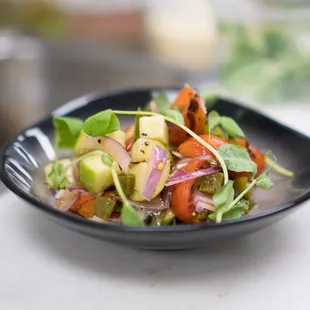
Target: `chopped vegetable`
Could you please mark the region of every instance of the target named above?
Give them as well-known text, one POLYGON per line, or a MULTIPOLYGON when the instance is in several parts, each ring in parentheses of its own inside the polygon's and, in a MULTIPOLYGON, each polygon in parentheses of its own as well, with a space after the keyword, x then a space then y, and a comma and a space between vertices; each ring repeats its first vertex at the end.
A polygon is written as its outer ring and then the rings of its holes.
POLYGON ((98 217, 104 220, 108 220, 111 215, 115 207, 116 203, 116 202, 114 199, 106 197, 99 196, 97 197, 96 197, 94 209, 94 214, 98 217))
POLYGON ((131 174, 121 174, 118 176, 122 188, 126 196, 129 197, 133 192, 135 184, 135 175, 131 174))
POLYGON ((216 172, 216 173, 209 175, 203 177, 201 183, 199 190, 203 193, 209 195, 213 195, 220 190, 220 189, 223 185, 224 177, 222 173, 220 172, 216 172))

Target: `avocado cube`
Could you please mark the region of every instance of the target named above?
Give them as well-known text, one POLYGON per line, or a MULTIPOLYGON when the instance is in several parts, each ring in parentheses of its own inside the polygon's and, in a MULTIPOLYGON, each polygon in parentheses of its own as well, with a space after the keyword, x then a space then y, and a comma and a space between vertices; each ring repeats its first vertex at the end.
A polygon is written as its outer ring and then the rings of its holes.
POLYGON ((141 117, 139 121, 139 123, 140 137, 159 141, 167 145, 169 141, 168 128, 166 123, 163 117, 159 115, 154 116, 146 117, 141 117))
MULTIPOLYGON (((101 159, 101 156, 90 156, 80 161, 80 181, 83 186, 90 192, 95 194, 103 191, 108 188, 114 184, 112 174, 111 168, 104 164, 101 159)), ((118 173, 121 172, 116 162, 114 162, 114 167, 117 169, 118 173)))

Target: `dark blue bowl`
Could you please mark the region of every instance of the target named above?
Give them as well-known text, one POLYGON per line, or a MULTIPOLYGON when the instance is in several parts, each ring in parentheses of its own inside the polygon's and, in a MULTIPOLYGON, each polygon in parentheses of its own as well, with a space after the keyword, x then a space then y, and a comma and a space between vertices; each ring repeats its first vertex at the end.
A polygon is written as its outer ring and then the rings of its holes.
MULTIPOLYGON (((278 159, 278 163, 295 172, 295 179, 289 179, 273 173, 271 177, 275 183, 274 189, 268 193, 257 189, 255 194, 258 205, 246 216, 239 219, 216 224, 183 225, 160 227, 145 227, 139 228, 97 223, 70 213, 62 213, 50 207, 32 192, 33 178, 41 178, 39 183, 43 185, 42 167, 54 157, 52 115, 67 115, 85 118, 95 113, 108 108, 116 109, 131 110, 144 106, 155 92, 164 91, 174 98, 178 89, 154 89, 152 90, 140 90, 124 91, 111 94, 97 94, 85 96, 68 103, 55 110, 50 116, 20 133, 6 146, 0 159, 0 176, 4 184, 13 192, 31 205, 45 213, 52 220, 71 229, 96 238, 108 241, 141 248, 171 250, 201 247, 229 238, 240 237, 259 230, 278 221, 289 214, 310 197, 310 170, 309 166, 310 152, 310 138, 287 127, 261 114, 225 99, 218 100, 213 107, 221 114, 230 116, 237 120, 246 133, 250 141, 264 151, 271 149, 278 159)), ((133 119, 129 117, 121 117, 121 121, 128 123, 133 119)))

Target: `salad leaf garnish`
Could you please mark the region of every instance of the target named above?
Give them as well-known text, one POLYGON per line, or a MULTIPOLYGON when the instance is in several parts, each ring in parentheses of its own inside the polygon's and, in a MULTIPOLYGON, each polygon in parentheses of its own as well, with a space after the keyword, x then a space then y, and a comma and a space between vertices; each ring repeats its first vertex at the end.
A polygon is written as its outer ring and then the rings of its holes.
MULTIPOLYGON (((184 119, 180 111, 171 108, 171 104, 168 97, 165 93, 161 93, 156 97, 152 99, 155 103, 158 110, 158 113, 168 117, 183 125, 184 123, 184 119)), ((144 109, 147 112, 151 112, 150 103, 148 103, 144 109)))
POLYGON ((179 124, 184 125, 184 119, 182 115, 178 110, 174 110, 170 109, 171 110, 167 110, 162 114, 173 120, 179 124))
POLYGON ((215 211, 213 216, 216 220, 216 222, 221 222, 223 213, 227 212, 226 211, 226 207, 230 205, 233 201, 234 197, 233 181, 229 180, 218 192, 213 195, 213 200, 215 211))
POLYGON ((221 118, 217 111, 214 111, 214 110, 208 113, 208 121, 209 135, 212 130, 213 129, 218 125, 220 124, 220 120, 221 118))
POLYGON ((235 120, 230 117, 222 116, 220 116, 217 111, 212 110, 208 115, 208 122, 209 134, 216 126, 221 125, 221 126, 227 133, 231 138, 245 138, 245 134, 244 133, 240 127, 236 122, 235 120))
POLYGON ((236 172, 251 172, 253 177, 256 175, 257 171, 257 165, 251 159, 246 149, 242 147, 230 144, 226 144, 224 145, 223 145, 217 150, 220 155, 224 161, 229 171, 230 170, 236 172))
POLYGON ((144 226, 143 220, 142 219, 138 213, 135 210, 129 203, 123 203, 123 205, 121 213, 121 221, 124 225, 131 226, 144 226))
POLYGON ((165 93, 160 93, 158 96, 153 99, 155 102, 159 112, 160 113, 162 114, 163 113, 167 110, 169 110, 171 105, 167 96, 165 93))
POLYGON ((55 128, 56 148, 58 149, 62 148, 66 149, 70 149, 74 147, 81 131, 83 127, 84 123, 82 119, 71 117, 54 117, 53 120, 53 124, 55 128))
POLYGON ((68 179, 66 175, 66 170, 62 164, 56 161, 54 161, 51 171, 48 175, 48 179, 49 179, 51 183, 53 188, 58 189, 64 189, 69 183, 68 179))
POLYGON ((131 226, 144 226, 144 223, 141 217, 131 205, 124 192, 122 188, 119 180, 118 175, 113 165, 114 161, 112 157, 111 156, 107 154, 103 154, 101 157, 102 162, 106 165, 111 168, 112 175, 115 187, 121 199, 122 199, 123 205, 121 213, 121 220, 124 225, 131 226))
MULTIPOLYGON (((244 214, 244 210, 248 208, 248 203, 245 202, 247 201, 240 201, 235 205, 228 211, 223 213, 222 216, 222 220, 225 220, 238 219, 244 214)), ((214 221, 216 221, 216 213, 213 213, 209 215, 209 218, 214 221)))
POLYGON ((229 117, 223 116, 221 116, 219 122, 220 120, 220 124, 230 137, 235 138, 245 138, 245 134, 244 133, 240 127, 236 122, 236 121, 229 117))
POLYGON ((90 117, 85 121, 85 126, 84 124, 83 130, 86 134, 93 137, 102 136, 111 133, 120 129, 120 123, 118 118, 115 114, 111 109, 110 109, 103 111, 96 114, 90 117))
POLYGON ((226 206, 225 205, 229 204, 233 201, 234 197, 233 181, 229 180, 218 192, 214 194, 213 199, 213 200, 215 211, 220 211, 218 210, 222 208, 226 206))
POLYGON ((256 186, 262 189, 267 191, 273 188, 273 183, 268 176, 267 172, 265 172, 261 174, 256 180, 257 181, 256 186))

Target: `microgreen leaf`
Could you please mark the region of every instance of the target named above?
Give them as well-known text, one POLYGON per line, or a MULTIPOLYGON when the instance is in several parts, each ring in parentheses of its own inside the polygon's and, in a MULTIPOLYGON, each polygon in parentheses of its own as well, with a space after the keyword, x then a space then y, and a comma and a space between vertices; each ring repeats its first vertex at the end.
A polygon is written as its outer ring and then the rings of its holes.
POLYGON ((229 180, 220 190, 213 195, 213 201, 216 213, 219 209, 223 208, 222 209, 226 206, 226 205, 231 203, 233 201, 234 197, 233 181, 229 180))
POLYGON ((273 188, 273 183, 268 176, 266 172, 263 172, 257 179, 256 186, 262 189, 267 191, 273 188))
POLYGON ((62 189, 66 187, 69 183, 68 179, 66 175, 66 170, 62 164, 56 161, 55 161, 52 166, 52 168, 49 174, 48 175, 48 179, 49 179, 52 186, 52 188, 58 189, 62 189))
POLYGON ((112 157, 108 154, 103 154, 101 157, 102 162, 107 166, 112 168, 113 167, 113 163, 114 161, 112 157))
POLYGON ((93 137, 102 136, 111 133, 120 129, 120 123, 115 113, 110 109, 98 113, 88 118, 85 122, 83 129, 86 134, 93 137))
POLYGON ((164 115, 175 121, 179 124, 184 125, 184 119, 182 115, 178 110, 174 110, 170 109, 171 110, 167 110, 162 114, 164 115))
POLYGON ((220 124, 220 118, 221 118, 217 111, 212 111, 208 113, 208 124, 209 132, 212 132, 210 131, 216 127, 216 126, 220 124))
POLYGON ((169 110, 171 105, 167 96, 165 93, 160 93, 158 96, 153 99, 155 102, 159 113, 163 113, 167 110, 169 110))
POLYGON ((112 157, 111 156, 107 154, 102 154, 101 159, 103 163, 111 168, 112 175, 115 187, 123 203, 123 205, 121 213, 121 220, 124 225, 131 226, 144 226, 144 223, 141 217, 131 205, 124 192, 119 179, 118 175, 114 166, 113 165, 114 162, 112 157))
POLYGON ((54 117, 53 120, 53 124, 55 128, 56 146, 57 149, 63 148, 65 149, 69 149, 74 147, 84 124, 83 120, 77 118, 69 117, 54 117))
POLYGON ((236 122, 236 121, 229 117, 223 116, 221 116, 219 121, 224 130, 227 132, 230 137, 234 138, 238 137, 239 138, 245 138, 245 134, 244 133, 240 127, 236 122))
POLYGON ((124 225, 131 226, 144 226, 144 224, 142 219, 140 216, 130 204, 126 203, 124 203, 122 208, 121 215, 121 221, 124 225))
POLYGON ((228 144, 226 144, 221 146, 218 150, 218 152, 224 161, 229 171, 230 170, 236 172, 251 172, 253 177, 256 175, 257 171, 257 166, 251 159, 246 149, 242 147, 234 145, 228 144))

